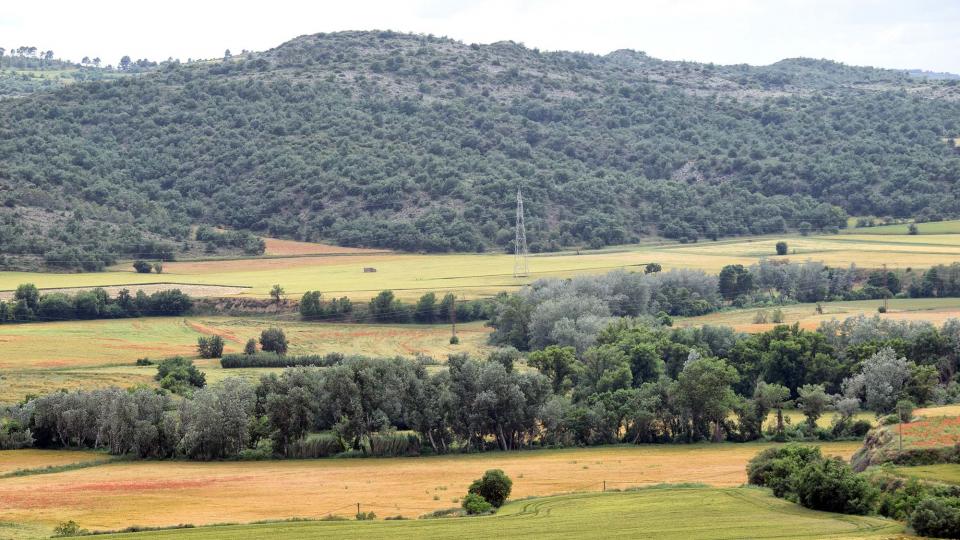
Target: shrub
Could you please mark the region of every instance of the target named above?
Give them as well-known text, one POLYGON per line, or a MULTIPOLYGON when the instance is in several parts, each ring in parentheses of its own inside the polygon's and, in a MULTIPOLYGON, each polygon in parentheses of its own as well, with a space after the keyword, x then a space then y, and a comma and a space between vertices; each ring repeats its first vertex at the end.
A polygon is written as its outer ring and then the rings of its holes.
POLYGON ((927 498, 920 502, 910 517, 909 523, 916 533, 923 536, 945 538, 960 538, 960 499, 954 498, 927 498))
POLYGON ((149 358, 143 357, 145 358, 138 358, 135 363, 136 366, 148 366, 153 365, 153 363, 149 358))
POLYGON ((182 357, 175 357, 161 361, 158 365, 158 371, 154 378, 160 382, 161 387, 177 394, 188 394, 193 387, 200 388, 205 386, 205 375, 194 366, 192 360, 186 359, 182 357))
POLYGON ((247 354, 226 354, 221 359, 221 367, 225 369, 240 368, 277 368, 311 366, 330 367, 341 363, 345 357, 339 353, 329 353, 325 355, 282 356, 272 352, 255 352, 247 354))
POLYGON ((257 353, 257 343, 255 339, 251 338, 247 342, 244 348, 244 354, 251 355, 257 353))
POLYGON ((62 522, 55 527, 53 537, 68 537, 85 535, 89 533, 89 531, 80 527, 75 521, 71 520, 70 521, 62 522))
POLYGON ((747 463, 748 482, 753 485, 769 487, 777 497, 784 497, 791 498, 793 490, 792 479, 807 464, 823 460, 819 447, 790 444, 785 446, 765 449, 747 463))
POLYGON ((414 434, 387 433, 371 435, 369 440, 370 454, 379 457, 392 457, 415 456, 420 455, 421 443, 420 438, 414 434))
POLYGON ((259 342, 263 351, 274 352, 280 355, 286 354, 288 347, 286 336, 282 329, 278 328, 269 328, 269 329, 262 331, 259 342))
POLYGON ((331 457, 344 451, 345 449, 340 439, 330 435, 313 435, 291 442, 287 449, 286 456, 295 459, 307 459, 331 457))
POLYGON ((463 498, 462 505, 463 509, 470 515, 476 515, 488 513, 494 508, 483 496, 473 493, 469 493, 463 498))
POLYGON ((467 492, 476 494, 481 496, 494 507, 498 508, 502 506, 512 490, 512 480, 500 469, 487 470, 482 477, 471 484, 467 492))
POLYGON ((360 512, 356 514, 356 520, 360 521, 367 520, 373 520, 376 518, 376 514, 372 511, 370 512, 360 512))
POLYGON ((199 337, 197 347, 198 353, 201 358, 219 358, 223 356, 224 342, 222 337, 218 335, 207 337, 199 337))
POLYGON ((811 509, 850 514, 867 514, 871 512, 879 496, 879 491, 868 483, 864 477, 858 475, 844 462, 836 457, 807 463, 796 475, 795 479, 792 483, 799 503, 811 509))
POLYGON ((900 422, 908 423, 912 420, 915 407, 914 403, 909 400, 898 400, 896 407, 897 415, 900 422))
POLYGON ((788 251, 788 244, 784 241, 778 241, 775 246, 777 256, 778 255, 786 255, 788 251))
POLYGON ((133 267, 137 273, 150 273, 154 267, 149 263, 142 260, 137 260, 133 263, 133 267))
POLYGON ((450 337, 449 343, 452 345, 458 345, 460 342, 459 338, 455 335, 450 337))

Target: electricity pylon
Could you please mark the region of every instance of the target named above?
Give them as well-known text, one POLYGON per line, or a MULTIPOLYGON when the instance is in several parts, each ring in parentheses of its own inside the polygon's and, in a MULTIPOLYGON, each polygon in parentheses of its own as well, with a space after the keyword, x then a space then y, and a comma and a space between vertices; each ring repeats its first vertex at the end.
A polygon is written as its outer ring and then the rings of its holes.
POLYGON ((517 196, 517 201, 515 239, 515 255, 513 277, 525 277, 529 275, 528 260, 528 250, 525 229, 523 202, 520 189, 518 187, 517 196))

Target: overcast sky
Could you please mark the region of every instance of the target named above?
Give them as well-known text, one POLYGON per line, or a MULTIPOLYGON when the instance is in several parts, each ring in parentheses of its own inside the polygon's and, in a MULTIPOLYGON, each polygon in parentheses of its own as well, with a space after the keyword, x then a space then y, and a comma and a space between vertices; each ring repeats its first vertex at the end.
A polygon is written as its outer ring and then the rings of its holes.
POLYGON ((48 0, 40 4, 2 0, 0 4, 0 48, 32 45, 76 61, 86 55, 114 64, 122 55, 157 60, 219 57, 226 50, 265 50, 301 34, 360 29, 388 29, 446 36, 466 42, 488 43, 508 39, 545 50, 576 50, 603 54, 622 48, 640 50, 662 59, 764 65, 789 57, 829 58, 851 64, 895 68, 915 68, 960 73, 960 0, 639 0, 627 1, 515 0, 420 0, 402 1, 342 0, 337 2, 276 0, 216 2, 201 0, 84 0, 48 0))

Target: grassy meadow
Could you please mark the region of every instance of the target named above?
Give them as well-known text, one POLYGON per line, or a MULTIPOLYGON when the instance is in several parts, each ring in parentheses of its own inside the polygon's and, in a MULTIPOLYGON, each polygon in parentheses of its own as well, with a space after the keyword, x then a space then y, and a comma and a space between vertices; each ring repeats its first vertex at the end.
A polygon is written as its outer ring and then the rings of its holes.
MULTIPOLYGON (((127 262, 100 273, 62 273, 0 272, 0 291, 15 289, 18 284, 31 282, 42 288, 110 286, 131 286, 160 282, 184 285, 247 287, 242 291, 229 291, 243 296, 266 297, 273 284, 281 284, 293 298, 308 290, 322 290, 326 296, 348 296, 356 300, 368 299, 383 289, 393 289, 400 298, 412 299, 427 291, 453 292, 463 297, 481 297, 516 288, 541 277, 565 277, 586 273, 604 273, 617 268, 635 269, 654 261, 666 268, 695 268, 717 273, 726 264, 752 264, 765 257, 775 257, 775 242, 786 239, 790 253, 782 257, 794 261, 817 260, 836 267, 855 263, 861 267, 922 268, 960 260, 960 222, 922 223, 920 235, 899 234, 897 229, 882 234, 883 227, 849 229, 838 235, 749 237, 691 244, 652 243, 603 249, 530 255, 530 277, 513 278, 513 254, 404 254, 366 250, 338 251, 326 245, 272 240, 266 256, 252 259, 185 261, 165 263, 163 274, 136 274, 127 262), (363 267, 375 267, 378 271, 365 274, 363 267)), ((207 291, 200 289, 195 294, 220 295, 215 287, 207 291)))
MULTIPOLYGON (((419 353, 442 360, 453 351, 480 354, 488 348, 487 339, 490 329, 479 322, 458 325, 459 346, 449 345, 450 328, 446 325, 396 325, 323 323, 251 317, 212 317, 167 317, 0 325, 0 403, 16 402, 28 394, 48 393, 59 389, 90 388, 115 385, 125 387, 141 384, 154 385, 155 366, 134 366, 136 358, 146 357, 156 360, 175 355, 196 356, 197 337, 216 334, 225 338, 225 352, 240 352, 248 339, 258 337, 263 329, 274 326, 282 328, 288 337, 291 354, 340 352, 373 356, 414 356, 419 353)), ((218 360, 198 360, 197 364, 207 375, 208 383, 230 376, 256 377, 272 369, 221 369, 218 360)))
POLYGON ((936 464, 930 465, 895 467, 892 470, 897 474, 902 476, 924 480, 960 485, 960 465, 956 464, 936 464))
POLYGON ((210 539, 251 539, 268 537, 279 540, 313 537, 338 538, 481 538, 485 537, 518 538, 642 538, 700 540, 738 538, 782 538, 786 530, 794 538, 889 538, 902 532, 902 525, 884 519, 815 512, 773 497, 763 490, 744 488, 719 489, 686 487, 661 487, 621 493, 570 494, 508 503, 496 515, 472 518, 405 521, 345 522, 297 522, 242 525, 111 535, 104 538, 159 539, 165 538, 210 539))
MULTIPOLYGON (((45 474, 6 478, 0 481, 0 523, 18 523, 37 534, 48 533, 57 523, 71 519, 92 530, 114 530, 133 525, 164 526, 187 523, 198 525, 228 522, 247 523, 254 521, 295 517, 320 518, 329 514, 353 515, 356 503, 382 517, 401 515, 413 518, 436 510, 457 506, 471 481, 490 468, 501 468, 514 480, 512 499, 577 492, 598 492, 604 489, 621 489, 665 483, 704 483, 719 487, 737 487, 746 481, 745 466, 748 460, 771 443, 617 446, 575 449, 505 452, 413 458, 327 459, 238 462, 128 461, 45 474)), ((824 453, 848 458, 860 446, 859 442, 821 443, 824 453)), ((4 451, 0 455, 17 455, 21 451, 4 451)))

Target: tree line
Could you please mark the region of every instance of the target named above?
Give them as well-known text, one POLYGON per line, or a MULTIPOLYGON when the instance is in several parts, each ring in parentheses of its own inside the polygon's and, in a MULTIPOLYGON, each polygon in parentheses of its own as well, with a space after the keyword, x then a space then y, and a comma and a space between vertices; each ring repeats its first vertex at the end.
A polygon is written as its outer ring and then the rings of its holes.
POLYGON ((105 319, 150 316, 169 316, 182 314, 190 310, 194 304, 192 298, 178 289, 157 291, 149 295, 140 289, 133 295, 126 289, 121 289, 113 298, 104 288, 95 288, 88 291, 80 291, 73 294, 62 292, 42 293, 34 284, 23 284, 18 286, 10 300, 6 301, 0 300, 0 323, 12 323, 42 321, 57 321, 81 319, 105 319))
POLYGON ((414 304, 407 303, 396 297, 392 290, 384 290, 379 293, 366 304, 357 305, 347 297, 324 299, 320 291, 307 291, 301 298, 298 309, 303 320, 334 320, 379 323, 414 323, 425 324, 475 321, 490 318, 490 302, 479 300, 463 300, 457 301, 454 294, 448 293, 438 300, 437 294, 433 292, 424 293, 414 304))
POLYGON ((496 344, 512 346, 520 350, 541 349, 549 345, 571 346, 581 352, 593 344, 602 328, 616 317, 645 317, 670 325, 673 316, 697 316, 717 311, 727 307, 775 307, 799 302, 814 303, 829 301, 875 299, 897 297, 941 297, 960 296, 960 263, 934 266, 924 272, 907 269, 902 271, 864 270, 852 265, 845 268, 829 267, 819 262, 792 263, 784 259, 764 258, 749 267, 737 264, 725 266, 717 275, 686 269, 661 272, 658 264, 649 264, 643 273, 618 270, 604 275, 575 277, 568 279, 540 279, 514 294, 500 293, 489 308, 490 324, 495 329, 490 339, 496 344))
POLYGON ((344 357, 337 355, 309 358, 306 363, 325 367, 294 367, 261 378, 256 384, 239 378, 208 386, 187 360, 162 363, 164 384, 186 397, 173 401, 167 393, 144 389, 64 392, 30 399, 6 411, 2 440, 29 442, 38 447, 88 447, 152 457, 218 459, 254 456, 301 457, 347 452, 359 455, 388 448, 397 455, 620 443, 825 439, 862 437, 870 423, 855 420, 856 411, 869 410, 883 416, 901 407, 900 402, 917 404, 954 402, 960 395, 955 375, 959 366, 960 322, 953 320, 939 328, 929 324, 886 321, 862 317, 824 324, 817 332, 784 326, 749 337, 721 327, 675 329, 636 319, 622 319, 605 327, 592 346, 583 351, 552 345, 528 354, 525 361, 531 369, 517 369, 523 355, 511 348, 496 349, 481 361, 464 354, 451 355, 443 368, 427 370, 429 359, 344 357), (790 406, 802 411, 807 421, 792 426, 783 419, 783 411, 790 406), (817 420, 831 413, 834 423, 824 428, 817 420), (399 431, 413 431, 417 436, 395 435, 399 431))

